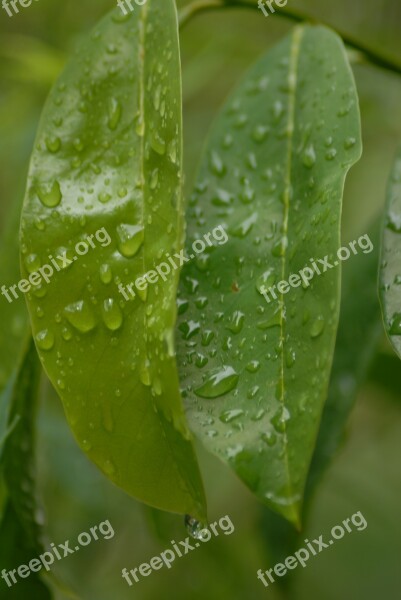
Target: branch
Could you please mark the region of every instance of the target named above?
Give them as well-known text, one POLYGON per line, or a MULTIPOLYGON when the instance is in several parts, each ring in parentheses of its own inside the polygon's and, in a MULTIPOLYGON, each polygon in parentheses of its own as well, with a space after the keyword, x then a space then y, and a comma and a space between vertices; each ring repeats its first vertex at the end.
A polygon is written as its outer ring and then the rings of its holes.
MULTIPOLYGON (((180 10, 179 17, 179 23, 181 29, 197 14, 211 10, 219 10, 229 8, 240 8, 255 9, 259 10, 256 0, 252 3, 245 0, 197 0, 180 10)), ((368 62, 376 66, 401 75, 401 63, 384 55, 380 52, 374 50, 345 33, 337 30, 338 35, 340 35, 346 45, 361 53, 368 62)), ((314 18, 301 12, 285 7, 275 7, 275 11, 278 15, 296 22, 317 22, 314 18)))

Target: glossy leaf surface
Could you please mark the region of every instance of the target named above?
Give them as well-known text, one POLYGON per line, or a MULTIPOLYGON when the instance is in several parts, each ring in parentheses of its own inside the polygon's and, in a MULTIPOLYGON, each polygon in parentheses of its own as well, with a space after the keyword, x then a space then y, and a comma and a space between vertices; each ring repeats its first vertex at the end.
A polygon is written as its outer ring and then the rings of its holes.
POLYGON ((176 311, 175 300, 179 274, 178 268, 167 277, 133 292, 120 293, 117 284, 128 285, 158 265, 166 254, 180 253, 183 225, 181 181, 182 171, 181 82, 176 12, 174 0, 150 0, 124 17, 119 8, 106 17, 86 39, 52 91, 43 114, 30 169, 22 223, 22 261, 24 277, 49 261, 48 256, 66 256, 72 263, 55 272, 48 285, 44 283, 29 292, 28 303, 37 346, 45 370, 61 396, 69 422, 81 447, 112 481, 137 498, 158 508, 203 517, 205 512, 202 485, 180 398, 173 339, 176 311), (79 241, 90 245, 86 253, 79 241))
POLYGON ((191 426, 207 448, 229 464, 259 498, 295 524, 299 523, 303 492, 328 386, 338 320, 340 288, 340 267, 315 277, 310 286, 302 285, 277 294, 267 302, 263 295, 267 289, 312 264, 310 260, 330 255, 332 263, 340 244, 340 215, 345 174, 361 153, 359 110, 354 81, 341 40, 330 30, 320 27, 299 27, 253 67, 225 107, 213 129, 202 164, 195 193, 188 212, 190 242, 221 224, 228 231, 229 241, 192 262, 182 273, 180 295, 181 314, 178 335, 182 379, 191 426))

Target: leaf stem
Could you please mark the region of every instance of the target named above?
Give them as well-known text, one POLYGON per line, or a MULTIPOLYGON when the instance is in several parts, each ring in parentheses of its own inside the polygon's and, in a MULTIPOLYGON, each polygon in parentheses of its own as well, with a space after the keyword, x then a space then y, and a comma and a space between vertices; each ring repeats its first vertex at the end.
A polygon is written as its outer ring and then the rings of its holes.
MULTIPOLYGON (((211 10, 219 10, 229 8, 238 8, 259 9, 256 0, 251 2, 246 0, 194 0, 193 2, 182 9, 179 14, 179 22, 181 30, 195 15, 211 10)), ((350 35, 343 32, 337 29, 337 33, 341 36, 345 44, 361 53, 368 62, 376 66, 401 75, 401 63, 394 59, 388 57, 378 51, 372 49, 362 42, 358 41, 350 35)), ((287 7, 276 7, 275 12, 281 16, 296 22, 302 22, 307 21, 318 22, 311 16, 287 7)))

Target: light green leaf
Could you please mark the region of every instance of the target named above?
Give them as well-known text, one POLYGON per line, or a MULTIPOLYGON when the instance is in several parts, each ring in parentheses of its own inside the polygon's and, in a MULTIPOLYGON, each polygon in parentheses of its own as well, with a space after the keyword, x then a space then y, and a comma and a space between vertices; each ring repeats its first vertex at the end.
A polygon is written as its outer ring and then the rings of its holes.
POLYGON ((106 17, 85 41, 53 89, 44 110, 32 160, 22 222, 23 274, 49 262, 48 255, 76 255, 77 261, 52 276, 50 283, 28 293, 28 303, 36 341, 44 368, 60 394, 70 424, 80 446, 113 482, 135 497, 157 508, 203 518, 206 512, 202 484, 181 401, 173 343, 179 270, 140 291, 134 287, 135 298, 118 293, 117 283, 126 286, 156 267, 167 253, 179 253, 183 244, 181 82, 176 10, 174 0, 150 1, 123 17, 119 8, 106 17), (93 247, 80 257, 76 244, 92 235, 93 247))
POLYGON ((385 218, 383 224, 380 273, 380 299, 386 332, 396 353, 401 357, 401 147, 397 153, 388 185, 385 218))
POLYGON ((207 448, 229 464, 262 501, 298 525, 303 492, 328 386, 338 320, 340 288, 340 267, 314 278, 310 287, 291 288, 286 295, 281 293, 268 303, 261 292, 311 264, 310 260, 330 255, 331 262, 340 245, 340 218, 345 174, 361 153, 359 109, 354 81, 341 40, 325 27, 298 27, 256 64, 228 102, 212 131, 188 213, 190 242, 221 225, 228 231, 229 242, 211 249, 184 269, 181 280, 181 315, 178 335, 181 372, 190 424, 207 448))

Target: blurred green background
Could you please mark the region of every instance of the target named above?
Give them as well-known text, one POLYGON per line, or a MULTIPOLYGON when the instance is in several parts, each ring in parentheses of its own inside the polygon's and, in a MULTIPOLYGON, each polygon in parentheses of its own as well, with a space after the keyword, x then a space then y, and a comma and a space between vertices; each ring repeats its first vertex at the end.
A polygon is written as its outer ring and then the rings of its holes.
MULTIPOLYGON (((187 534, 181 517, 162 514, 141 505, 112 486, 79 451, 66 424, 60 402, 48 384, 44 383, 38 435, 40 487, 47 518, 48 542, 62 543, 108 518, 115 531, 115 538, 92 543, 78 554, 57 563, 57 574, 82 600, 139 599, 244 600, 248 598, 347 600, 399 599, 401 584, 401 520, 398 514, 401 496, 401 480, 398 460, 401 448, 401 395, 370 383, 362 390, 348 428, 347 440, 320 487, 301 538, 314 539, 359 510, 368 522, 367 530, 351 533, 308 563, 305 569, 298 568, 286 587, 277 583, 264 589, 255 572, 270 568, 282 539, 266 535, 266 510, 225 467, 199 449, 212 521, 228 513, 236 528, 231 536, 221 535, 189 555, 129 588, 121 576, 122 567, 133 568, 169 547, 170 539, 183 540, 187 534)), ((77 42, 114 3, 109 0, 38 1, 11 18, 0 9, 0 223, 2 228, 11 205, 22 200, 28 163, 43 102, 51 86, 77 42)), ((189 23, 181 33, 184 92, 185 166, 187 190, 191 185, 207 130, 229 91, 249 65, 289 30, 293 24, 275 14, 266 19, 260 11, 234 9, 202 14, 189 23)), ((364 155, 347 180, 343 224, 344 242, 366 231, 371 220, 384 204, 385 185, 394 152, 401 139, 401 77, 362 63, 354 67, 362 110, 364 155)), ((288 0, 288 4, 396 58, 401 62, 401 0, 288 0)))

